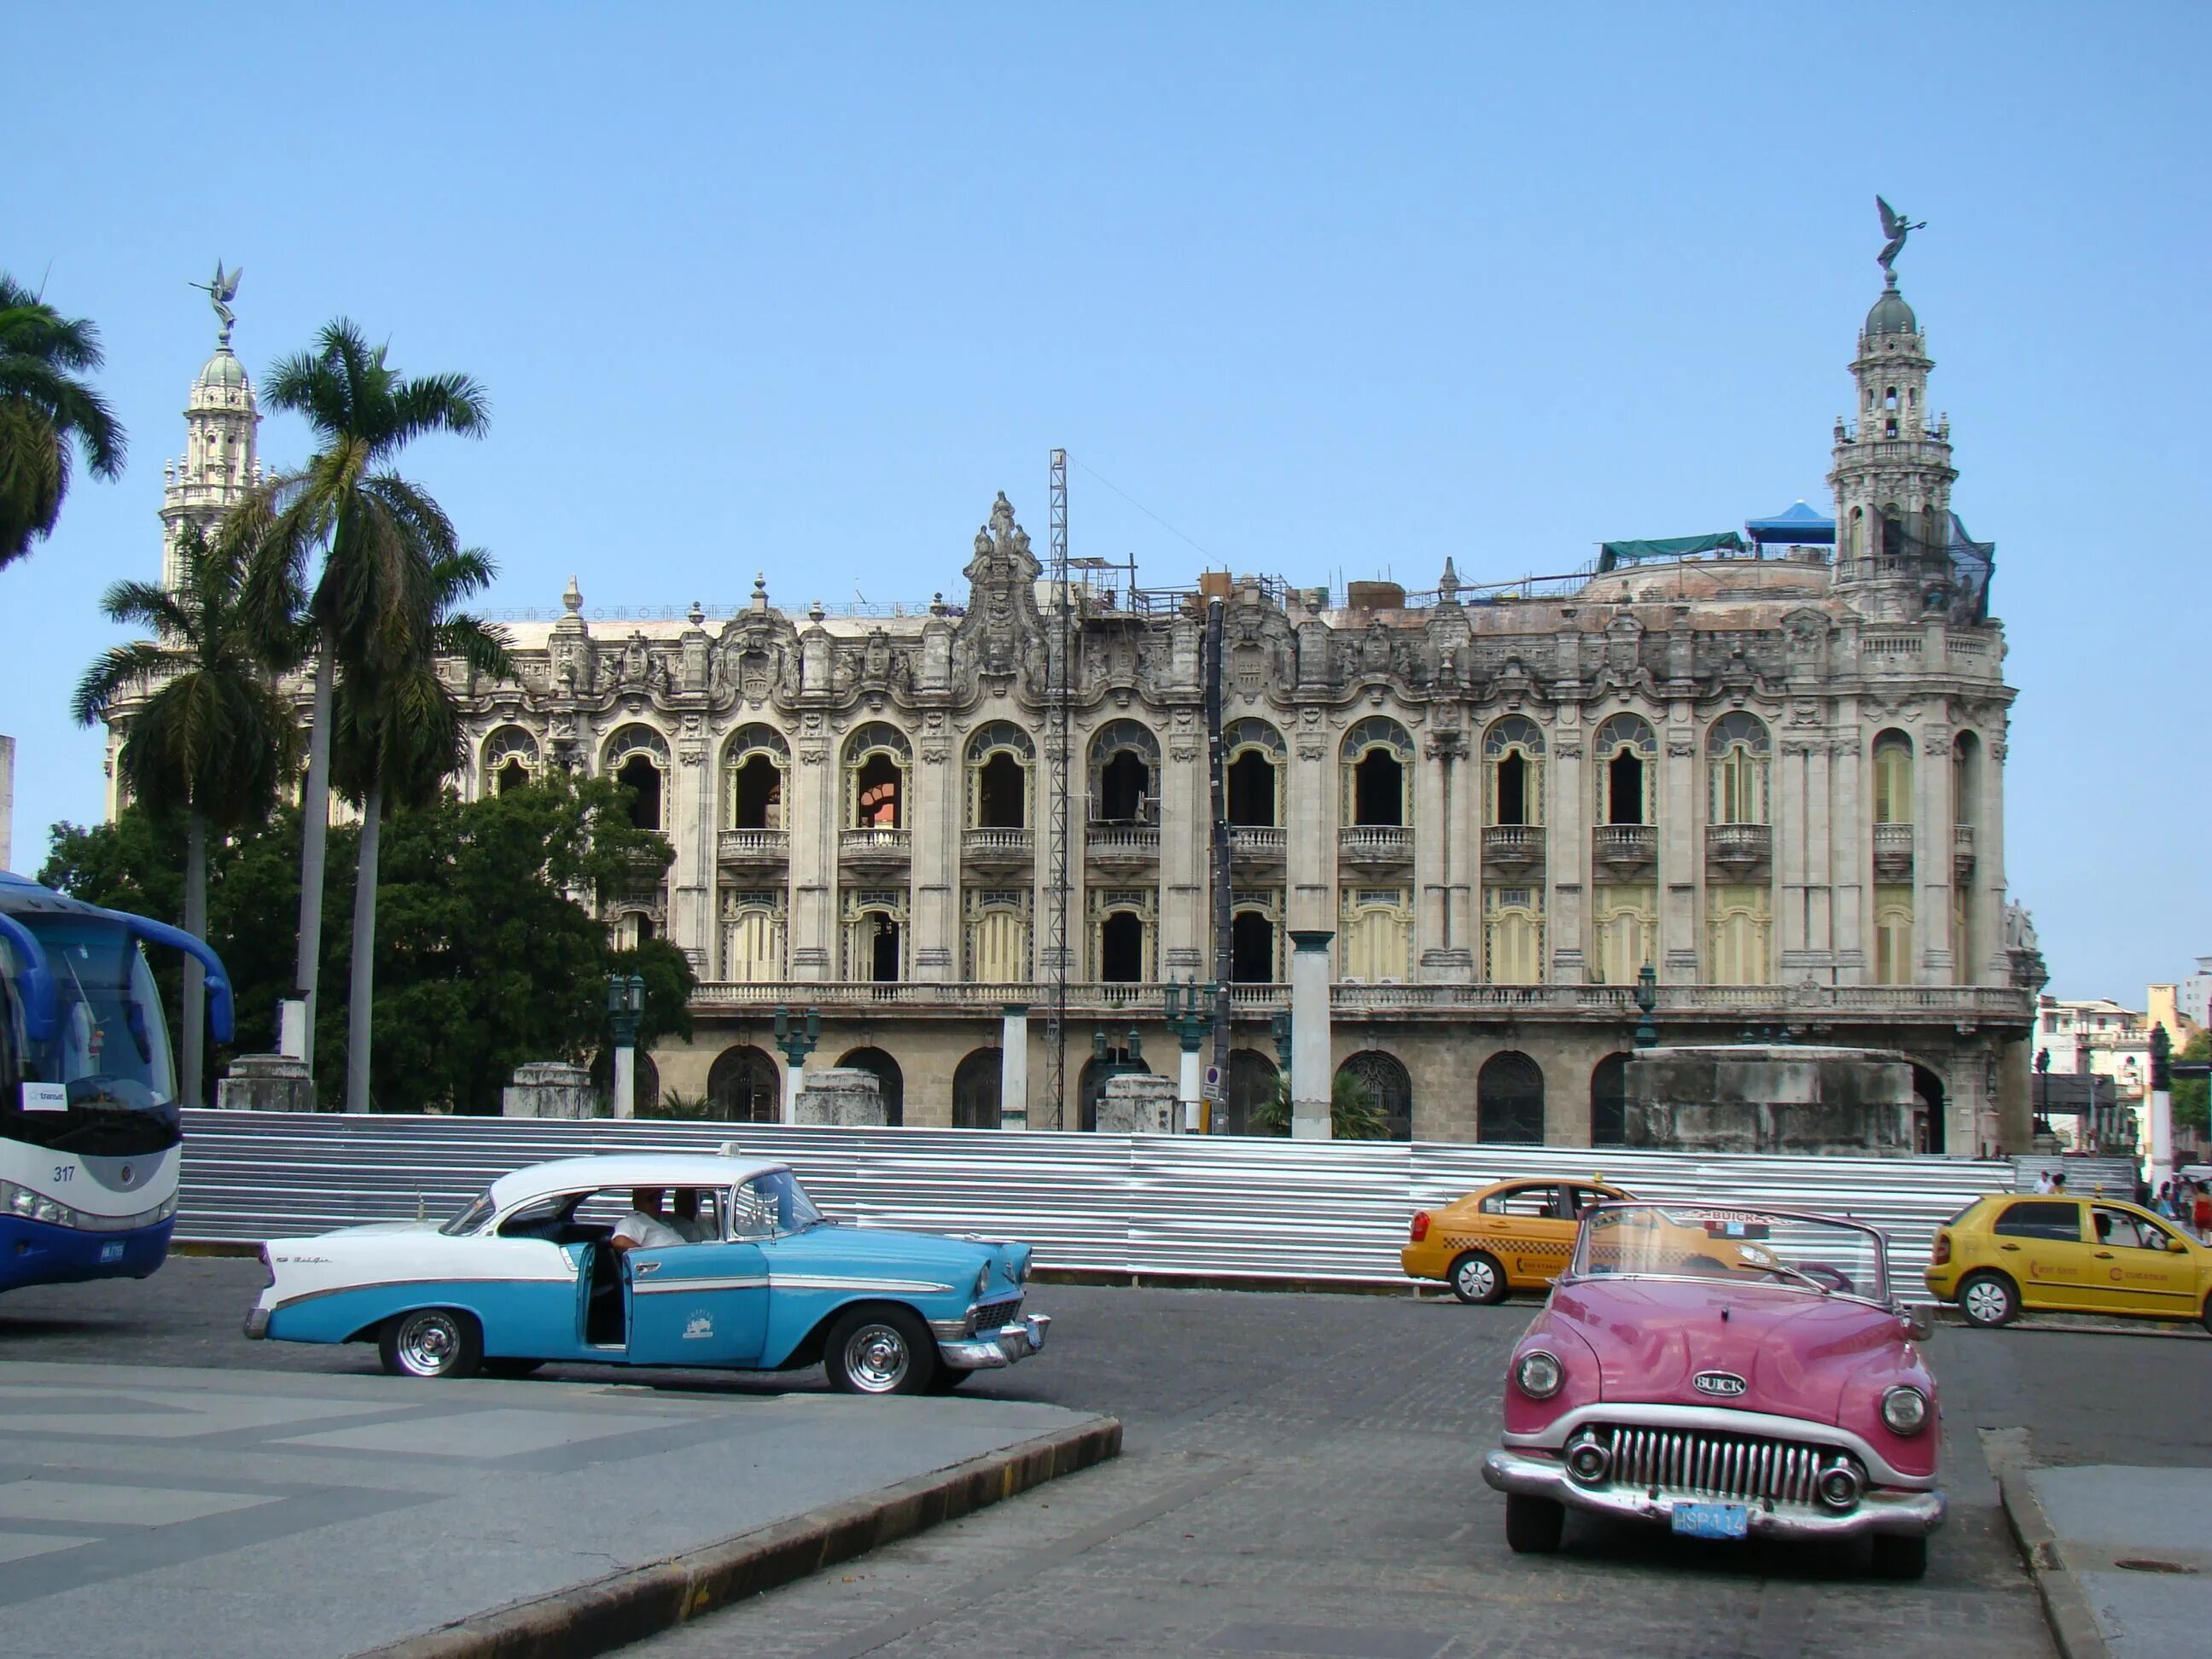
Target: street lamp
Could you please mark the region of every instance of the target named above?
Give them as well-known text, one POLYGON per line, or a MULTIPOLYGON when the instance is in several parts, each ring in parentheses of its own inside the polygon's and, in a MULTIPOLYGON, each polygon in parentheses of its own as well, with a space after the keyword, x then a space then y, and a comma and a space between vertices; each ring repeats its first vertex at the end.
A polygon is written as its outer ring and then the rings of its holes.
POLYGON ((1633 1000, 1641 1015, 1633 1034, 1633 1044, 1639 1048, 1650 1048, 1657 1045, 1659 1036, 1652 1019, 1657 1000, 1656 993, 1656 977, 1653 965, 1648 960, 1640 969, 1633 1000))
POLYGON ((1186 1133, 1204 1133, 1209 1128, 1200 1083, 1200 1052, 1212 1026, 1212 1012, 1215 986, 1200 987, 1194 979, 1182 982, 1170 981, 1164 987, 1166 1026, 1180 1044, 1178 1094, 1183 1107, 1183 1128, 1186 1133))
POLYGON ((808 1007, 802 1020, 794 1021, 787 1006, 778 1005, 774 1011, 773 1026, 775 1044, 786 1057, 787 1066, 781 1115, 782 1123, 795 1124, 797 1097, 804 1084, 805 1061, 817 1045, 820 1030, 819 1007, 808 1007))
POLYGON ((641 976, 617 975, 607 979, 605 1006, 614 1046, 612 1076, 612 1110, 616 1118, 634 1118, 635 1097, 635 1047, 645 1003, 645 983, 641 976))

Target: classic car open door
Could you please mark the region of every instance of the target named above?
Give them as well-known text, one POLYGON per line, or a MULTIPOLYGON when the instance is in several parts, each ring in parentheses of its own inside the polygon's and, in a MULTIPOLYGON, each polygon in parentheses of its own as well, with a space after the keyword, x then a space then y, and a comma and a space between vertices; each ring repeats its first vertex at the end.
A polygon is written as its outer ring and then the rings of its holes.
POLYGON ((744 1367, 758 1363, 766 1336, 769 1278, 763 1248, 753 1242, 708 1242, 630 1251, 623 1258, 630 1314, 628 1358, 632 1364, 744 1367))

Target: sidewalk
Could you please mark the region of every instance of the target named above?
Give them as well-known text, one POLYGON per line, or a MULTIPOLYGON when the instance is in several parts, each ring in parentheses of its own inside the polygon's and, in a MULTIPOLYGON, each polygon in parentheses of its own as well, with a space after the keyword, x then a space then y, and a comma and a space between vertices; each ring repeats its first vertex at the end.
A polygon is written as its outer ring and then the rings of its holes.
POLYGON ((601 1650, 560 1638, 567 1628, 635 1636, 1109 1455, 1119 1443, 1112 1420, 1031 1403, 976 1400, 660 1392, 647 1387, 532 1382, 431 1382, 371 1376, 24 1363, 0 1365, 0 1626, 9 1659, 132 1659, 199 1653, 251 1659, 336 1659, 393 1644, 441 1656, 486 1651, 492 1626, 526 1629, 540 1652, 601 1650), (493 1622, 475 1617, 519 1602, 533 1604, 493 1622))
POLYGON ((1999 1471, 2006 1507, 2044 1595, 2054 1635, 2069 1659, 2148 1659, 2203 1650, 2212 1638, 2212 1468, 2122 1467, 2111 1465, 2036 1468, 2016 1462, 1999 1471))

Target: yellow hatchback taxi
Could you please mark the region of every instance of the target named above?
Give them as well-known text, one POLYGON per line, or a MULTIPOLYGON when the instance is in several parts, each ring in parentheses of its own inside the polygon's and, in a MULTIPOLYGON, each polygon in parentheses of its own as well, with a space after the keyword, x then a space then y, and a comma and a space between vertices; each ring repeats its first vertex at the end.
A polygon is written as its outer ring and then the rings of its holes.
POLYGON ((1596 1179, 1522 1178, 1500 1181, 1467 1194, 1437 1212, 1417 1212, 1411 1223, 1409 1242, 1401 1249, 1403 1269, 1410 1277, 1443 1281, 1462 1303, 1495 1304, 1512 1289, 1545 1289, 1569 1261, 1582 1215, 1594 1205, 1628 1199, 1632 1194, 1596 1179))
POLYGON ((1990 1194, 1978 1200, 1937 1231, 1925 1278, 1930 1292, 1940 1300, 1956 1304, 1970 1323, 1984 1327, 2002 1327, 2025 1310, 2097 1313, 2175 1321, 2203 1320, 2212 1330, 2212 1251, 2190 1239, 2172 1224, 2128 1201, 2052 1194, 1990 1194))

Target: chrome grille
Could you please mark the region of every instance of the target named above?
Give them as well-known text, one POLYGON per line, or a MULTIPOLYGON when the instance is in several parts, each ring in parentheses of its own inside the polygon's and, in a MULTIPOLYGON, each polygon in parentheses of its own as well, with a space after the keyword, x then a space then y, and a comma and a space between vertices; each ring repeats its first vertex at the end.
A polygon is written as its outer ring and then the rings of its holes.
POLYGON ((1777 1504, 1814 1504, 1817 1500, 1814 1483, 1822 1466, 1838 1449, 1785 1440, 1701 1431, 1617 1425, 1598 1431, 1612 1452, 1611 1480, 1622 1486, 1659 1489, 1662 1494, 1748 1503, 1769 1500, 1777 1504))

